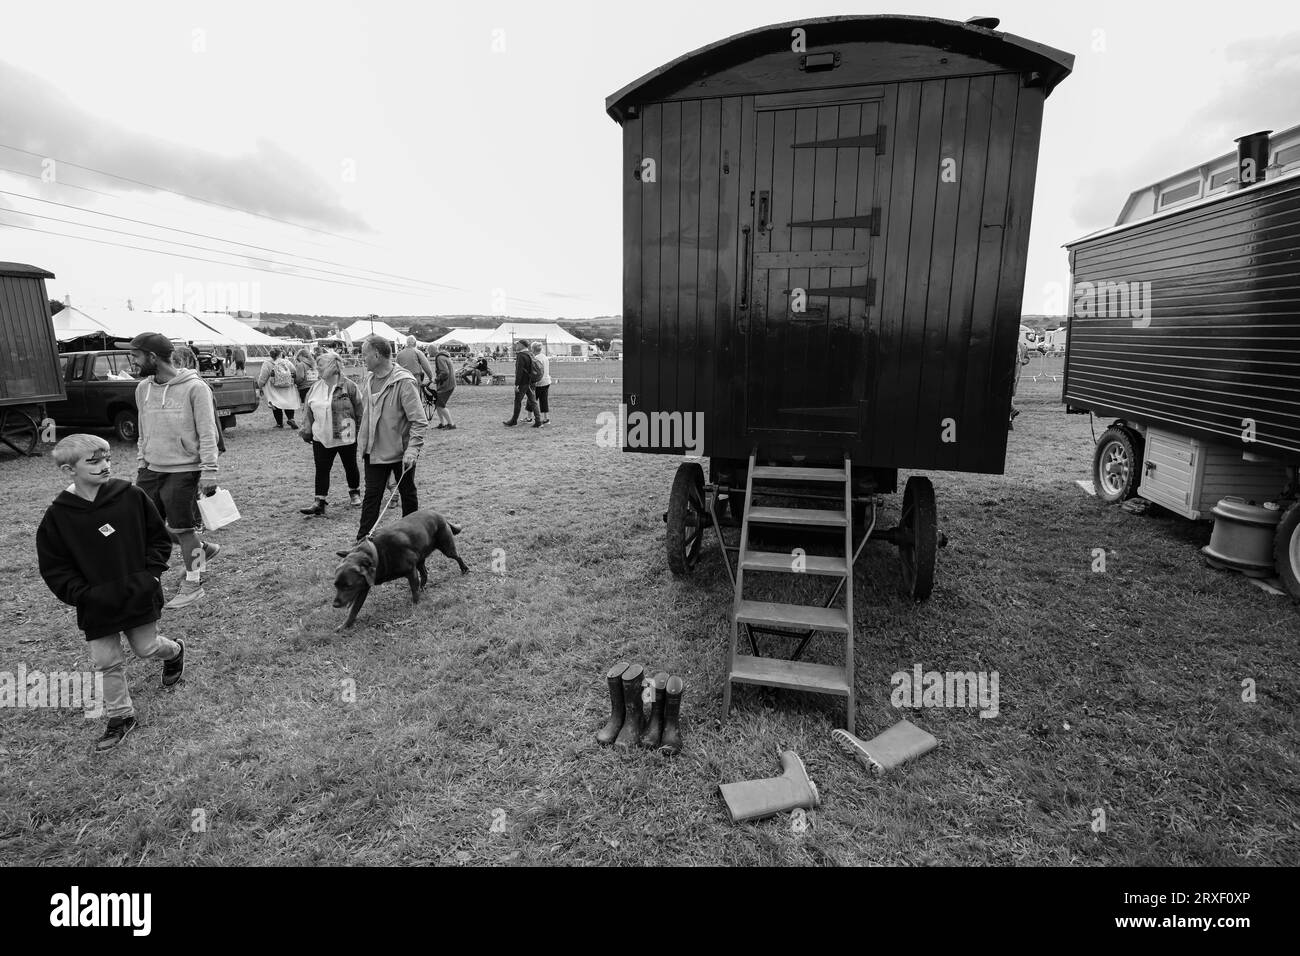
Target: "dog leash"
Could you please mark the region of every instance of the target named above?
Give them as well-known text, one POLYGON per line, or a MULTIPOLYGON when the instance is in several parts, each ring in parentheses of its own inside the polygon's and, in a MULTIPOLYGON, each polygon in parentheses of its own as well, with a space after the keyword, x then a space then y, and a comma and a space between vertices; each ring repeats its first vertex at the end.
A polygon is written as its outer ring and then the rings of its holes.
POLYGON ((409 465, 404 466, 400 475, 388 499, 371 528, 365 536, 365 540, 371 540, 374 531, 378 526, 386 512, 400 492, 400 487, 401 483, 408 471, 414 468, 423 449, 423 445, 417 449, 416 457, 414 461, 409 465))

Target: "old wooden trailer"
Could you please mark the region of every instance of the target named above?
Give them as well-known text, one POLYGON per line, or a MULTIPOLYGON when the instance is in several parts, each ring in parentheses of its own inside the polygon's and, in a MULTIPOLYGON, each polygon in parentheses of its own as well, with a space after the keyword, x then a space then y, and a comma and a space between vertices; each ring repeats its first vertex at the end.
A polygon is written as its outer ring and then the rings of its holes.
POLYGON ((38 443, 41 422, 45 416, 44 403, 66 398, 44 279, 54 278, 53 274, 36 267, 18 263, 0 262, 0 447, 21 455, 32 455, 38 443))
POLYGON ((1274 139, 1267 131, 1240 138, 1234 163, 1225 156, 1133 194, 1117 225, 1067 245, 1072 275, 1072 314, 1068 329, 1063 396, 1068 411, 1092 413, 1111 420, 1096 444, 1093 469, 1097 495, 1111 504, 1139 495, 1185 517, 1221 519, 1205 555, 1213 563, 1265 577, 1275 572, 1293 596, 1300 599, 1300 504, 1297 500, 1297 468, 1300 464, 1300 126, 1274 139), (1266 528, 1263 558, 1238 547, 1266 528), (1229 538, 1226 550, 1218 540, 1225 521, 1229 538), (1243 529, 1241 542, 1232 542, 1234 525, 1243 529))
MULTIPOLYGON (((745 32, 689 53, 651 72, 608 98, 607 111, 622 127, 625 451, 706 455, 709 480, 695 461, 680 465, 668 502, 668 564, 677 575, 692 571, 708 524, 722 536, 717 514, 724 502, 740 523, 726 708, 733 681, 844 695, 853 728, 854 699, 852 577, 854 560, 875 527, 876 495, 895 491, 898 469, 991 473, 1003 472, 1043 103, 1072 67, 1071 55, 995 30, 997 20, 950 21, 906 16, 844 16, 790 22, 745 32), (845 637, 844 665, 835 666, 759 657, 753 629, 802 632, 828 632, 845 637), (761 602, 744 597, 745 577, 755 572, 818 574, 839 585, 823 607, 761 602), (772 525, 843 532, 836 555, 792 555, 751 548, 751 528, 772 525), (834 503, 830 509, 758 506, 755 496, 834 503), (747 629, 753 655, 738 653, 738 632, 747 629)), ((909 590, 918 600, 930 594, 938 538, 933 489, 927 477, 908 478, 899 527, 874 534, 898 545, 909 590)))

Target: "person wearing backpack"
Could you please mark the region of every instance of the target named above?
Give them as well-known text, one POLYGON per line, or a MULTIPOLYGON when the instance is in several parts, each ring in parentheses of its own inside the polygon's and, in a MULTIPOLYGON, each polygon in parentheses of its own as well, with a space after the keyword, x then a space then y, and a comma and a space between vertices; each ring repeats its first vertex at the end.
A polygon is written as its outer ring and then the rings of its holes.
POLYGON ((303 348, 296 354, 294 362, 295 369, 294 373, 295 383, 298 390, 300 405, 305 407, 307 402, 307 393, 311 387, 319 379, 314 356, 307 348, 303 348))
POLYGON ((275 428, 283 428, 285 416, 290 428, 296 430, 295 412, 302 406, 295 380, 295 368, 293 363, 283 356, 279 347, 270 349, 270 361, 263 363, 257 379, 257 386, 264 393, 275 420, 275 428))
POLYGON ((532 428, 540 428, 542 423, 540 412, 537 406, 534 385, 543 376, 540 364, 531 356, 528 340, 520 339, 514 344, 516 361, 515 392, 512 418, 502 423, 508 427, 517 426, 522 403, 527 400, 527 410, 534 416, 532 428))

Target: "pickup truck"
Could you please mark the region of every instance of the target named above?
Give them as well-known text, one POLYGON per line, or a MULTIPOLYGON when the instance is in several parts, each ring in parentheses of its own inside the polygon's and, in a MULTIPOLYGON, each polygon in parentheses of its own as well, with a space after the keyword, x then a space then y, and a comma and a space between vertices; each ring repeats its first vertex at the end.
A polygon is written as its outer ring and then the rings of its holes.
MULTIPOLYGON (((137 412, 135 391, 140 377, 127 350, 65 352, 59 356, 67 395, 66 400, 47 403, 47 414, 61 428, 112 429, 118 439, 133 444, 138 438, 137 412)), ((235 415, 255 412, 259 403, 254 380, 246 376, 216 377, 204 375, 202 380, 211 387, 215 396, 220 426, 223 430, 235 426, 235 415)))

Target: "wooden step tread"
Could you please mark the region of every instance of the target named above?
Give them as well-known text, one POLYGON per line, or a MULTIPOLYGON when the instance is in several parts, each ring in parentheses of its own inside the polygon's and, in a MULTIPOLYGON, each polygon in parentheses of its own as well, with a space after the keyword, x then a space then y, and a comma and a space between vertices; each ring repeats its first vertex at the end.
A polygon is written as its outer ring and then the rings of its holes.
POLYGON ((790 689, 847 696, 849 692, 849 683, 845 668, 834 666, 770 658, 736 655, 730 675, 731 681, 790 689))
POLYGON ((788 525, 808 525, 838 527, 846 527, 847 521, 844 512, 824 509, 790 508, 759 506, 751 506, 748 510, 747 516, 750 521, 765 524, 788 525))
POLYGON ((802 570, 797 569, 795 556, 789 553, 761 551, 751 551, 746 554, 742 567, 748 571, 766 571, 783 573, 820 575, 844 577, 847 573, 847 563, 843 557, 807 555, 801 559, 802 570))
POLYGON ((751 473, 754 480, 822 481, 843 483, 846 479, 845 471, 841 468, 795 467, 775 466, 756 466, 751 473))
POLYGON ((814 606, 773 603, 749 600, 740 600, 735 619, 741 623, 791 627, 845 633, 849 630, 845 608, 828 608, 814 606))

